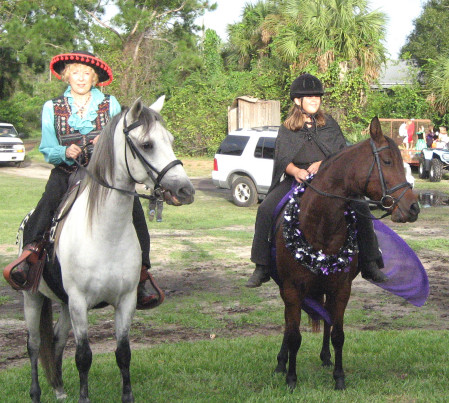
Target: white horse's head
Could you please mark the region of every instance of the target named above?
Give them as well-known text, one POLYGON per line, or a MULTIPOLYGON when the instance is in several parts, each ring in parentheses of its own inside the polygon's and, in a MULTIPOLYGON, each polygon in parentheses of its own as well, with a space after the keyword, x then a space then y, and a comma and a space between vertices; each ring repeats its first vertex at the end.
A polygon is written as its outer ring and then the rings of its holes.
POLYGON ((133 181, 143 183, 151 188, 158 187, 162 190, 166 203, 176 205, 193 203, 195 190, 184 169, 181 161, 177 160, 172 147, 174 137, 165 127, 160 113, 166 96, 162 96, 152 105, 148 108, 144 106, 140 98, 135 101, 131 107, 124 115, 122 120, 124 136, 126 140, 126 160, 127 170, 133 181))

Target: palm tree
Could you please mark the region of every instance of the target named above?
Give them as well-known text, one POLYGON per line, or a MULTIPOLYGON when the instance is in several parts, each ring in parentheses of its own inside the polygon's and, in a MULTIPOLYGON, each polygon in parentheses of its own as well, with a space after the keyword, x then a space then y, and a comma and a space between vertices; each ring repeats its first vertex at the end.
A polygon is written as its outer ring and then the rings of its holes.
POLYGON ((449 109, 449 59, 447 55, 442 55, 427 65, 427 88, 429 92, 427 99, 432 106, 440 115, 444 115, 449 109))
POLYGON ((385 36, 385 15, 378 11, 369 11, 366 0, 286 0, 280 3, 280 14, 278 29, 273 35, 276 46, 276 51, 284 60, 301 64, 301 60, 312 55, 322 71, 325 71, 334 60, 339 60, 342 73, 349 68, 362 67, 367 79, 376 78, 381 64, 385 59, 385 49, 381 42, 385 36), (307 55, 303 55, 306 50, 307 55))
POLYGON ((228 62, 238 64, 241 68, 248 69, 253 60, 257 60, 265 56, 269 53, 268 42, 264 36, 265 34, 262 28, 264 20, 271 14, 275 13, 277 1, 265 1, 261 0, 255 4, 246 4, 243 13, 241 23, 232 24, 228 25, 229 41, 229 48, 227 49, 228 57, 227 55, 228 62))

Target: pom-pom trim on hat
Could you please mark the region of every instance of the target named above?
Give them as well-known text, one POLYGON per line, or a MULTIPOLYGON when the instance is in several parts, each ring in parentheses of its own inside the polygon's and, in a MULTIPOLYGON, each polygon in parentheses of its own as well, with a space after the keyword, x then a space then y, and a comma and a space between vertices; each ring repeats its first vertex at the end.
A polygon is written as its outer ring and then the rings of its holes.
POLYGON ((96 84, 99 86, 106 86, 110 84, 113 80, 113 76, 111 68, 105 62, 91 54, 87 54, 81 53, 73 52, 71 53, 58 55, 53 57, 50 63, 50 69, 52 73, 56 78, 61 79, 61 74, 67 64, 74 63, 79 63, 87 65, 93 68, 97 73, 99 77, 99 82, 96 84))

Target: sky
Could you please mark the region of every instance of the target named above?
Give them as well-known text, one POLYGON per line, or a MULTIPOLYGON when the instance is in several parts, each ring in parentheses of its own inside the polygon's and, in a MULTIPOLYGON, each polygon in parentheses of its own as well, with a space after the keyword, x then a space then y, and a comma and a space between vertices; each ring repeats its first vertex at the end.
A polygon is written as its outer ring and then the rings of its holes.
MULTIPOLYGON (((369 6, 371 10, 378 10, 384 12, 388 18, 386 40, 385 44, 389 53, 389 57, 394 60, 398 58, 400 48, 404 45, 407 37, 414 29, 413 20, 420 16, 423 6, 428 0, 368 0, 369 6)), ((241 15, 246 3, 255 4, 258 0, 211 0, 216 2, 218 6, 215 11, 207 13, 197 21, 199 25, 203 23, 206 28, 214 29, 223 40, 227 40, 226 25, 241 21, 241 15)))

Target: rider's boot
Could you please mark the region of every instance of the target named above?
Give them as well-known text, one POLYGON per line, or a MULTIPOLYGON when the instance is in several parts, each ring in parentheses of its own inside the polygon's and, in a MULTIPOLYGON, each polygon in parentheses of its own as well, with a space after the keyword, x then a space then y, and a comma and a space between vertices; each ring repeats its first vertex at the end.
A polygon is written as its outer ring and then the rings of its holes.
POLYGON ((380 270, 379 265, 377 261, 369 261, 361 263, 360 267, 362 276, 364 279, 371 280, 376 283, 382 283, 387 281, 388 277, 380 270))
POLYGON ((42 249, 42 244, 37 243, 36 241, 25 246, 24 247, 21 255, 16 261, 20 262, 9 271, 9 277, 15 284, 20 289, 26 286, 31 275, 31 271, 33 267, 39 260, 42 249))
POLYGON ((270 273, 269 266, 267 265, 262 265, 256 264, 256 267, 250 278, 248 280, 245 286, 249 288, 254 288, 259 287, 264 283, 269 281, 270 279, 270 273))
POLYGON ((149 309, 154 308, 161 304, 165 297, 164 293, 158 286, 152 277, 147 266, 142 264, 140 279, 137 290, 137 302, 136 309, 141 310, 149 309), (152 293, 147 290, 145 282, 150 279, 151 286, 155 289, 156 293, 152 293))

